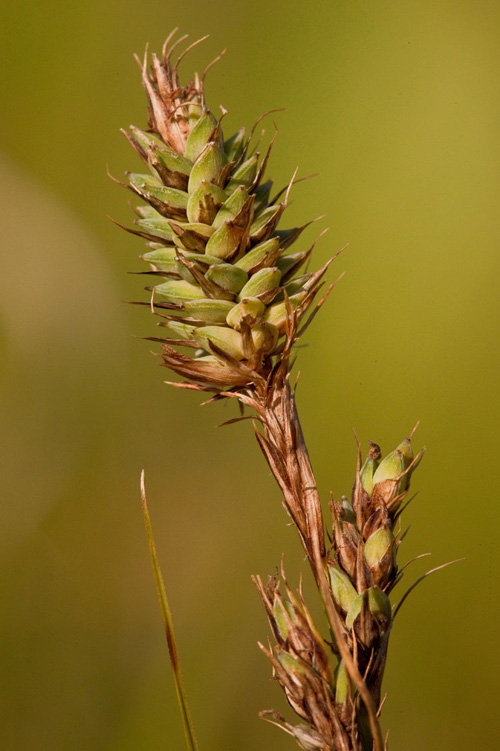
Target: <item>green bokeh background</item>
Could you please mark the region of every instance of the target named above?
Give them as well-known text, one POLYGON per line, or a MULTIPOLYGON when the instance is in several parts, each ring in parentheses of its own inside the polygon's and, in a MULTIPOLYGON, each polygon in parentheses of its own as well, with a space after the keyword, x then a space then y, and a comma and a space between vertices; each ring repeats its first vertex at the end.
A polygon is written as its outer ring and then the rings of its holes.
MULTIPOLYGON (((320 177, 295 187, 290 224, 325 213, 330 230, 317 251, 317 263, 350 242, 329 276, 348 272, 308 334, 300 358, 299 407, 322 494, 350 492, 355 456, 352 428, 390 451, 420 418, 416 442, 429 448, 414 483, 420 492, 404 517, 411 526, 400 560, 432 550, 432 565, 463 556, 467 560, 420 585, 398 617, 391 644, 384 721, 394 750, 498 748, 498 556, 500 515, 496 488, 498 445, 497 341, 499 249, 499 4, 487 0, 442 2, 331 1, 169 2, 7 0, 2 11, 1 150, 2 269, 0 279, 2 467, 0 701, 0 747, 9 751, 124 751, 182 749, 183 740, 149 564, 138 499, 139 472, 145 467, 151 511, 173 611, 201 751, 291 749, 293 741, 257 719, 258 709, 286 707, 255 642, 267 638, 267 626, 249 575, 272 572, 283 554, 293 581, 305 564, 280 505, 279 494, 245 423, 215 431, 214 426, 234 414, 231 406, 200 407, 200 396, 167 389, 146 344, 132 336, 155 333, 146 312, 120 302, 138 297, 141 281, 125 271, 139 269, 140 240, 117 230, 105 217, 128 221, 127 195, 106 178, 105 164, 118 176, 138 163, 117 129, 145 122, 144 98, 132 52, 142 52, 146 40, 157 50, 173 25, 195 37, 212 35, 182 66, 186 76, 227 47, 227 57, 209 74, 208 103, 228 108, 227 127, 250 124, 266 109, 286 107, 274 117, 281 129, 269 172, 281 187, 296 167, 320 177)), ((414 564, 405 581, 426 571, 426 560, 414 564)))

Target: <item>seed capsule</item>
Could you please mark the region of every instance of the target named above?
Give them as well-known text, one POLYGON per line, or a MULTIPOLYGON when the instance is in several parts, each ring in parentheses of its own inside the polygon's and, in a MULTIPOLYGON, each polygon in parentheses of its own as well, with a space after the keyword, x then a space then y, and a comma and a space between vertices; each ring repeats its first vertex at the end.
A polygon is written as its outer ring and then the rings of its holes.
POLYGON ((364 558, 369 567, 373 568, 380 564, 393 544, 394 537, 392 531, 387 527, 381 527, 368 538, 365 543, 363 552, 364 558))
POLYGON ((342 571, 338 565, 334 564, 330 564, 328 567, 332 593, 336 602, 343 611, 347 612, 358 595, 357 592, 348 576, 342 571))
POLYGON ((178 273, 178 268, 177 253, 175 248, 162 247, 161 249, 156 249, 142 255, 141 259, 147 261, 153 265, 159 270, 160 270, 172 273, 178 273))
POLYGON ((234 306, 227 315, 227 324, 236 330, 240 330, 243 322, 252 327, 261 320, 265 310, 265 305, 257 298, 244 298, 241 302, 234 306))
POLYGON ((155 147, 152 152, 153 160, 153 164, 157 163, 167 168, 167 170, 173 173, 179 173, 187 177, 192 171, 192 163, 176 152, 168 150, 164 148, 159 148, 155 147))
POLYGON ((184 280, 170 280, 162 284, 155 286, 154 289, 157 293, 165 297, 170 301, 175 303, 196 300, 203 298, 204 294, 201 288, 184 280))
POLYGON ((234 135, 227 139, 224 143, 224 150, 229 162, 237 162, 243 152, 246 133, 246 128, 243 127, 237 131, 234 135))
POLYGON ((182 339, 189 340, 193 339, 193 333, 197 327, 187 324, 183 323, 180 321, 169 321, 166 326, 168 330, 173 332, 178 338, 182 339))
POLYGON ((234 219, 236 217, 243 207, 248 198, 248 194, 246 190, 243 186, 238 186, 223 203, 213 221, 213 225, 216 229, 222 226, 226 221, 234 219))
POLYGON ((278 205, 270 206, 263 210, 254 220, 250 228, 250 236, 251 240, 260 242, 266 240, 272 233, 284 209, 283 203, 278 205))
POLYGON ((273 185, 273 181, 269 180, 259 185, 254 189, 255 198, 254 205, 256 214, 257 213, 264 209, 268 205, 271 191, 273 185))
POLYGON ((341 704, 345 703, 348 697, 349 689, 349 680, 344 661, 342 659, 338 665, 336 670, 335 689, 335 701, 337 704, 341 704))
POLYGON ((229 191, 234 190, 237 186, 242 185, 248 188, 251 186, 255 179, 257 173, 259 158, 259 154, 255 153, 254 155, 242 163, 234 173, 226 189, 229 191))
POLYGON ((279 335, 278 328, 268 323, 261 323, 255 325, 252 329, 251 333, 254 346, 257 351, 266 354, 272 353, 277 343, 279 335))
POLYGON ((211 352, 210 341, 219 348, 235 359, 240 360, 244 358, 244 351, 242 335, 233 329, 228 328, 221 326, 202 326, 195 331, 194 337, 207 352, 211 352))
MULTIPOLYGON (((283 286, 283 289, 289 297, 298 292, 302 290, 305 286, 307 281, 312 277, 312 272, 295 278, 288 282, 283 286)), ((285 295, 281 293, 280 297, 285 295)))
POLYGON ((368 603, 370 611, 375 618, 379 621, 390 621, 392 614, 392 610, 390 600, 386 593, 377 586, 373 586, 368 591, 368 603))
POLYGON ((211 224, 215 217, 219 206, 225 201, 225 193, 220 187, 202 179, 199 186, 189 197, 187 203, 187 217, 189 222, 211 224))
POLYGON ((304 674, 304 668, 299 661, 287 652, 282 650, 277 653, 278 660, 285 671, 292 677, 296 675, 300 676, 304 674))
POLYGON ((389 454, 382 460, 375 473, 373 479, 374 485, 385 480, 392 480, 399 476, 409 465, 413 458, 413 454, 410 439, 405 439, 394 451, 389 454))
MULTIPOLYGON (((397 448, 403 456, 404 464, 404 468, 407 469, 413 461, 414 457, 410 438, 406 438, 397 448)), ((410 477, 410 473, 407 473, 401 480, 401 490, 406 490, 409 484, 410 477)))
MULTIPOLYGON (((144 205, 135 207, 136 213, 143 219, 157 219, 162 218, 158 211, 149 205, 144 205)), ((150 241, 146 244, 150 247, 164 247, 161 243, 154 244, 150 241)))
POLYGON ((370 441, 371 447, 360 472, 361 482, 363 488, 370 497, 372 495, 374 482, 374 475, 378 467, 381 454, 380 447, 376 444, 370 441))
POLYGON ((160 217, 156 218, 139 219, 136 223, 142 230, 151 235, 170 241, 174 240, 174 234, 168 221, 168 220, 167 220, 160 217))
POLYGON ((234 306, 233 302, 217 299, 212 299, 205 298, 184 302, 184 309, 190 318, 195 320, 212 324, 224 323, 228 314, 234 306))
POLYGON ((142 191, 150 187, 164 187, 160 179, 150 174, 142 174, 127 172, 126 174, 131 185, 136 188, 142 191))
POLYGON ((227 163, 227 158, 219 145, 214 142, 209 142, 199 155, 190 172, 188 187, 188 192, 191 194, 198 188, 203 179, 210 183, 217 183, 222 169, 227 163))
POLYGON ((346 617, 345 624, 348 630, 351 630, 353 626, 355 621, 361 612, 364 598, 364 593, 361 593, 353 600, 350 606, 346 617))
POLYGON ((165 186, 148 186, 144 191, 144 196, 148 199, 154 198, 172 208, 186 210, 188 197, 186 193, 171 187, 165 186))
MULTIPOLYGON (((280 302, 269 306, 266 311, 264 320, 277 326, 281 333, 283 332, 286 326, 287 316, 287 307, 286 302, 280 302)), ((305 298, 307 293, 305 292, 301 292, 289 298, 289 304, 292 310, 295 310, 305 298)))
POLYGON ((342 501, 343 520, 348 523, 352 524, 356 524, 356 516, 352 505, 345 497, 342 501))
POLYGON ((226 221, 214 231, 206 246, 206 252, 220 258, 224 259, 231 258, 238 251, 244 230, 228 221, 226 221))
POLYGON ((278 287, 281 277, 281 272, 275 267, 262 269, 254 274, 244 286, 239 295, 240 300, 246 297, 258 297, 278 287))
POLYGON ((138 128, 134 126, 130 126, 130 130, 134 139, 140 146, 143 150, 147 152, 151 148, 156 146, 156 147, 160 148, 164 145, 162 140, 150 133, 146 133, 138 128))
POLYGON ((248 279, 248 274, 244 271, 235 265, 219 262, 209 268, 205 275, 208 280, 213 282, 225 290, 236 294, 241 290, 248 279))
MULTIPOLYGON (((284 278, 289 272, 294 271, 298 268, 307 255, 305 251, 296 253, 284 255, 279 258, 276 265, 280 270, 284 278)), ((279 238, 272 238, 278 241, 279 245, 279 238)))
POLYGON ((275 266, 281 271, 278 258, 280 250, 278 238, 272 238, 255 246, 247 253, 243 257, 237 261, 235 265, 243 269, 249 273, 259 266, 268 267, 275 266))
POLYGON ((179 256, 196 264, 196 267, 202 272, 206 271, 209 266, 221 262, 221 259, 217 259, 203 254, 187 251, 181 251, 177 248, 161 246, 163 247, 151 251, 142 255, 141 259, 147 261, 154 266, 157 270, 166 272, 166 274, 178 275, 182 278, 191 283, 193 282, 193 276, 190 270, 179 260, 179 256))
MULTIPOLYGON (((368 607, 371 613, 379 622, 390 620, 392 611, 389 597, 377 585, 368 589, 367 601, 368 607)), ((347 614, 345 623, 348 630, 352 629, 355 622, 361 613, 363 603, 366 593, 360 593, 352 603, 347 614)))
POLYGON ((186 143, 185 153, 185 157, 194 163, 198 156, 208 143, 213 132, 217 125, 215 117, 208 111, 204 111, 203 113, 191 130, 186 143))
POLYGON ((282 601, 277 597, 275 597, 273 605, 273 614, 276 627, 284 643, 288 638, 289 633, 288 620, 290 619, 294 620, 295 616, 293 610, 293 606, 288 600, 282 601))
POLYGON ((208 240, 213 233, 213 228, 202 223, 183 223, 170 221, 170 225, 173 234, 172 237, 175 244, 181 249, 203 253, 205 249, 208 240))
POLYGON ((132 125, 130 129, 134 138, 147 153, 151 155, 171 172, 176 172, 186 176, 189 176, 192 166, 192 162, 167 145, 164 141, 156 137, 151 134, 147 134, 132 125))

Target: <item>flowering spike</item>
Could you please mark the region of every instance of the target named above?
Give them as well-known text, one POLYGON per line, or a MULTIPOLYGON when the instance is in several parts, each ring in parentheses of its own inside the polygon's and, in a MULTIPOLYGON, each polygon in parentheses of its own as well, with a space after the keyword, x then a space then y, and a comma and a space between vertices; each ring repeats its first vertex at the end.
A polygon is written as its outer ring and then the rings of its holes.
MULTIPOLYGON (((306 226, 289 230, 277 228, 287 204, 291 180, 283 203, 270 203, 272 180, 261 182, 271 149, 261 159, 260 152, 249 153, 249 144, 257 123, 248 137, 244 127, 225 139, 222 133, 223 107, 221 119, 217 120, 205 104, 203 84, 205 74, 184 84, 178 78, 178 61, 192 48, 188 46, 174 64, 173 50, 183 38, 169 41, 160 56, 153 55, 148 70, 148 53, 141 64, 142 80, 148 100, 149 114, 148 129, 142 130, 132 125, 125 134, 151 174, 128 173, 128 187, 146 203, 138 208, 137 229, 130 230, 148 240, 150 249, 140 257, 151 266, 151 273, 167 277, 154 287, 155 298, 167 300, 170 317, 182 319, 187 326, 195 320, 201 349, 189 357, 177 353, 175 341, 162 343, 162 357, 166 365, 201 387, 230 388, 256 378, 267 378, 284 346, 284 339, 294 331, 290 317, 300 318, 312 302, 319 287, 319 277, 308 275, 292 278, 311 252, 302 250, 289 255, 282 255, 306 226), (203 359, 213 357, 222 367, 216 370, 203 359)), ((154 298, 151 310, 159 311, 154 298)))

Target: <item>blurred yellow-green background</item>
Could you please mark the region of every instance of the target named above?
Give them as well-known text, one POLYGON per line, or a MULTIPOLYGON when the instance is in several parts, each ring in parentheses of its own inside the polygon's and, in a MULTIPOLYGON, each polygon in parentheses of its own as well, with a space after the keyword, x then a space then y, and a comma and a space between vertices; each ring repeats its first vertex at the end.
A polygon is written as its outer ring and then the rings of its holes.
POLYGON ((268 636, 266 623, 249 575, 272 572, 283 553, 294 581, 305 562, 247 422, 217 431, 214 426, 234 414, 231 405, 200 407, 200 396, 168 389, 147 344, 132 336, 155 334, 148 312, 120 303, 140 296, 141 280, 125 271, 138 270, 142 241, 117 230, 105 216, 128 222, 127 194, 107 180, 106 163, 117 177, 138 164, 118 129, 131 123, 145 125, 145 102, 132 53, 158 47, 174 25, 194 38, 211 35, 182 65, 186 77, 227 46, 226 58, 209 74, 208 104, 228 108, 227 128, 251 123, 266 109, 285 107, 275 118, 280 130, 269 173, 281 188, 298 164, 302 175, 319 171, 319 178, 296 186, 288 222, 301 223, 322 213, 331 229, 316 252, 318 263, 349 241, 330 276, 348 272, 306 338, 310 347, 301 351, 299 406, 323 498, 350 491, 355 457, 352 429, 390 450, 421 420, 415 443, 429 448, 413 484, 420 492, 405 515, 410 528, 400 560, 432 550, 432 558, 413 564, 406 583, 432 565, 463 556, 467 560, 420 585, 398 617, 390 651, 384 719, 394 751, 497 749, 499 564, 497 333, 499 253, 499 5, 489 0, 442 2, 330 1, 202 2, 6 0, 1 18, 1 184, 2 269, 0 279, 2 468, 0 694, 0 746, 7 751, 152 751, 184 747, 137 498, 140 470, 145 467, 150 505, 175 621, 201 751, 291 749, 294 741, 256 718, 259 709, 286 707, 255 642, 268 636))

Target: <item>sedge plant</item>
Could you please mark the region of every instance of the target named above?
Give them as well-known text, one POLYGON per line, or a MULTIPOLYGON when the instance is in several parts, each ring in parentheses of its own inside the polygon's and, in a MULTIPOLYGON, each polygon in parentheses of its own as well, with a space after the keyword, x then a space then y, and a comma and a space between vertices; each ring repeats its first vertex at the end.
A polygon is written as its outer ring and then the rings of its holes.
MULTIPOLYGON (((403 575, 396 558, 402 538, 400 520, 423 449, 414 455, 411 434, 385 456, 374 442, 363 460, 359 443, 352 495, 340 502, 331 497, 328 517, 323 511, 299 418, 291 375, 297 344, 335 285, 324 286, 324 277, 333 258, 316 271, 306 270, 314 248, 302 244, 304 226, 288 228, 282 221, 296 176, 276 195, 266 173, 274 137, 264 156, 251 148, 257 123, 248 133, 244 127, 228 137, 223 134, 225 109, 216 116, 206 105, 204 89, 205 72, 184 84, 179 80, 179 62, 194 44, 177 56, 175 51, 186 37, 175 38, 177 29, 168 37, 160 56, 146 54, 140 64, 148 105, 148 125, 122 131, 142 161, 142 170, 127 173, 126 187, 141 200, 131 232, 146 240, 146 250, 140 257, 147 267, 149 299, 139 302, 153 312, 162 335, 147 338, 159 344, 160 363, 182 379, 171 383, 174 387, 209 393, 209 401, 232 400, 250 413, 257 441, 282 493, 283 504, 297 532, 326 615, 326 629, 314 622, 301 589, 290 586, 282 564, 280 575, 254 579, 270 625, 272 638, 268 646, 259 645, 295 716, 294 720, 271 711, 261 715, 287 732, 304 751, 384 751, 388 744, 381 731, 382 685, 391 629, 401 603, 394 600, 393 590, 403 575)), ((151 554, 189 750, 197 748, 182 681, 170 612, 155 550, 143 486, 142 496, 151 554)))

